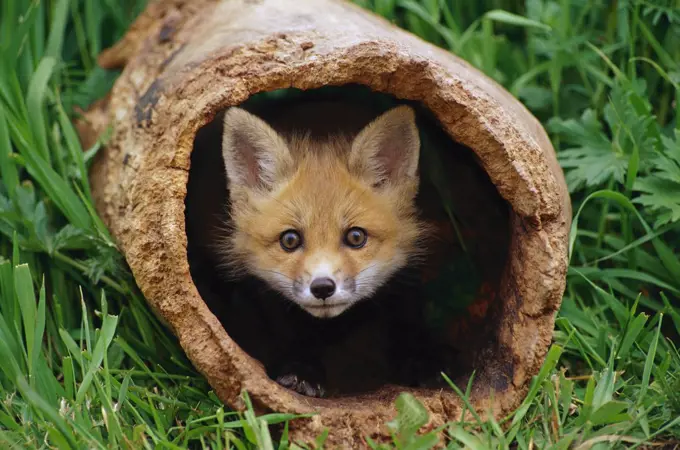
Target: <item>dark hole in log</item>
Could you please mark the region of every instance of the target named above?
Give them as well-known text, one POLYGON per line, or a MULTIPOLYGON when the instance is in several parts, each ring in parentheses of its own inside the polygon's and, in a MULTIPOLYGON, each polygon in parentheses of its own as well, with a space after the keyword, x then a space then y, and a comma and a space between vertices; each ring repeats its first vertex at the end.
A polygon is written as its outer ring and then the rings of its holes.
MULTIPOLYGON (((263 363, 268 371, 280 365, 293 354, 303 355, 324 342, 320 362, 325 374, 325 387, 329 397, 368 393, 388 384, 404 384, 393 368, 407 366, 410 352, 434 356, 454 381, 464 383, 472 371, 481 367, 479 355, 495 349, 499 286, 509 244, 509 208, 476 160, 472 150, 451 140, 427 109, 415 104, 422 143, 420 166, 421 184, 417 200, 422 216, 436 229, 425 265, 410 275, 408 284, 418 289, 395 289, 378 302, 364 301, 335 319, 314 319, 295 305, 269 292, 263 284, 253 280, 231 281, 214 250, 217 236, 224 236, 228 208, 225 172, 221 154, 222 112, 200 130, 195 139, 186 198, 186 223, 190 272, 200 294, 234 340, 249 354, 263 363), (382 326, 382 317, 402 308, 408 316, 413 305, 424 306, 417 312, 429 338, 414 343, 404 339, 404 353, 384 351, 395 340, 411 334, 413 323, 404 324, 402 329, 382 326)), ((355 85, 304 91, 286 90, 255 95, 241 106, 267 120, 274 112, 284 111, 289 102, 339 100, 359 103, 368 110, 367 121, 402 101, 355 85)), ((329 129, 322 132, 333 131, 333 111, 326 111, 329 129)), ((397 276, 391 284, 401 287, 400 281, 397 276)), ((429 375, 423 374, 419 382, 426 382, 429 375)))

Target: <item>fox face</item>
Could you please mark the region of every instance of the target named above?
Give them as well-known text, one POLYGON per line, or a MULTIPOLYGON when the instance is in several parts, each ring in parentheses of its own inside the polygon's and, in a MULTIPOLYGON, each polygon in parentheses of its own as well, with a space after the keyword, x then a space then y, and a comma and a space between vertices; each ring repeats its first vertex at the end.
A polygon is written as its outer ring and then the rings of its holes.
POLYGON ((420 143, 413 110, 405 105, 386 112, 354 136, 336 135, 324 140, 314 140, 304 135, 281 135, 259 118, 239 108, 229 108, 224 117, 223 151, 231 205, 231 230, 220 249, 233 275, 250 274, 264 280, 268 285, 315 317, 331 318, 339 315, 358 302, 372 295, 419 252, 423 227, 418 218, 414 201, 418 186, 418 163, 420 143))

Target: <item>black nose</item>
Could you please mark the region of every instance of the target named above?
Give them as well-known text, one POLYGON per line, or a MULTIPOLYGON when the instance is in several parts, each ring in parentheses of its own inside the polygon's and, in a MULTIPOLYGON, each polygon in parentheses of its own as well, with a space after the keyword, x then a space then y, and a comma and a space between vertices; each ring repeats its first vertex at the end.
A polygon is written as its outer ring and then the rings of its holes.
POLYGON ((336 287, 335 283, 332 279, 328 278, 319 278, 312 281, 310 288, 311 293, 318 299, 324 300, 334 294, 336 287))

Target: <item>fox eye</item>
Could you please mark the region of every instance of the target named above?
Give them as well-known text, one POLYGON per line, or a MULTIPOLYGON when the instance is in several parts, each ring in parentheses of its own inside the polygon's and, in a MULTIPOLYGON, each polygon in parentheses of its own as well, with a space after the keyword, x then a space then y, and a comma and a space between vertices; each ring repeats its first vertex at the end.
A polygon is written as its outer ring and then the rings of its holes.
POLYGON ((365 230, 361 228, 357 227, 352 227, 345 233, 344 240, 345 245, 351 248, 356 249, 362 248, 365 244, 367 240, 367 234, 365 230))
POLYGON ((290 252, 294 251, 302 245, 302 237, 297 231, 293 230, 287 230, 282 233, 279 238, 280 245, 285 251, 290 252))

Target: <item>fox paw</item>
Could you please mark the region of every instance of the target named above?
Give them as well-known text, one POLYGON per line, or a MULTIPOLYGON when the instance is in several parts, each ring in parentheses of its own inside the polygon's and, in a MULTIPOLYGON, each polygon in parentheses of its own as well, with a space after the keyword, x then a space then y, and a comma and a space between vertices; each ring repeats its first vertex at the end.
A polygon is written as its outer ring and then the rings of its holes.
POLYGON ((323 397, 326 393, 321 381, 325 379, 322 365, 321 367, 317 362, 290 360, 281 365, 272 375, 275 380, 281 385, 300 394, 311 397, 323 397))
POLYGON ((285 374, 276 378, 276 381, 281 385, 300 394, 311 397, 322 397, 325 395, 325 391, 321 384, 307 381, 294 374, 285 374))

